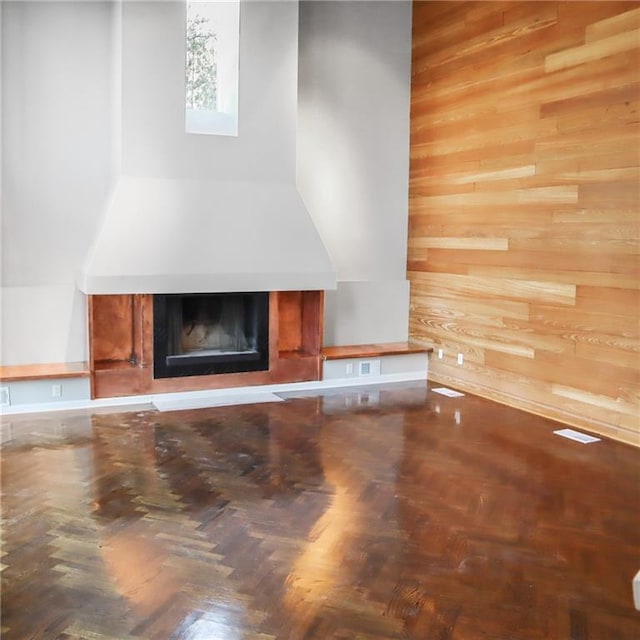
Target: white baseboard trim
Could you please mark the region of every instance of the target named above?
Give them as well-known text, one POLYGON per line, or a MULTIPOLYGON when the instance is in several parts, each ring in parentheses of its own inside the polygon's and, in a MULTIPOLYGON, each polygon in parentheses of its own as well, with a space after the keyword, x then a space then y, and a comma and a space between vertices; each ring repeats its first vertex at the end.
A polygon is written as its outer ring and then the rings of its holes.
POLYGON ((427 377, 425 370, 411 372, 384 374, 376 376, 366 376, 293 383, 289 383, 208 390, 132 396, 124 396, 91 400, 91 399, 5 406, 0 408, 0 416, 57 411, 64 411, 128 406, 143 409, 154 409, 153 405, 156 400, 165 401, 194 400, 208 398, 213 399, 224 396, 245 395, 252 392, 277 393, 296 391, 314 391, 344 387, 364 386, 397 382, 422 381, 426 383, 427 377))
POLYGON ((159 412, 164 412, 226 406, 234 406, 248 404, 257 404, 279 402, 285 401, 282 397, 272 393, 265 393, 261 391, 253 391, 245 395, 235 394, 231 395, 227 394, 221 397, 217 397, 178 399, 170 399, 155 397, 154 406, 159 412))

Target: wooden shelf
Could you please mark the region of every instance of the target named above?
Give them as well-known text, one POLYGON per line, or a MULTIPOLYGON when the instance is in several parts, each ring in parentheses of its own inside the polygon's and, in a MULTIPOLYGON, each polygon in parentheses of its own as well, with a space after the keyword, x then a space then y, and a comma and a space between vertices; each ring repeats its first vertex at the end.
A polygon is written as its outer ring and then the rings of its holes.
POLYGON ((73 362, 69 363, 60 363, 38 364, 6 366, 0 367, 0 379, 4 382, 11 382, 26 381, 42 379, 76 378, 90 376, 90 370, 87 362, 73 362))
POLYGON ((377 357, 393 355, 401 355, 417 353, 429 353, 433 352, 433 348, 415 344, 408 342, 394 342, 390 343, 381 343, 327 347, 321 350, 322 360, 330 360, 354 358, 362 358, 377 357))

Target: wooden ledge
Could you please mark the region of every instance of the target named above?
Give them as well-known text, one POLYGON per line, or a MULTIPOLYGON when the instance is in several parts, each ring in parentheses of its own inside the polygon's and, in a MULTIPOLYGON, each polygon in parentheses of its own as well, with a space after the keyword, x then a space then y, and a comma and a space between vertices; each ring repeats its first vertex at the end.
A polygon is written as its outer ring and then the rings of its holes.
POLYGON ((322 349, 321 353, 323 360, 332 360, 352 358, 363 358, 420 353, 431 353, 433 348, 415 344, 408 342, 393 342, 391 343, 382 343, 355 345, 327 347, 322 349))
POLYGON ((90 373, 88 363, 84 362, 73 362, 69 363, 60 363, 6 366, 0 367, 0 379, 4 382, 28 381, 42 379, 89 377, 90 373))

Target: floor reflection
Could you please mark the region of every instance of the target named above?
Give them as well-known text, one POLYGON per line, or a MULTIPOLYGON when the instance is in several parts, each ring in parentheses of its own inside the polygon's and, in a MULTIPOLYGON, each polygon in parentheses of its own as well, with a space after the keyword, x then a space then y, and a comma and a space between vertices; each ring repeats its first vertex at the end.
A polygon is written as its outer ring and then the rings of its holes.
POLYGON ((378 632, 393 637, 401 631, 402 624, 390 617, 385 617, 384 603, 371 596, 377 573, 381 568, 381 539, 386 542, 383 550, 385 564, 399 556, 402 543, 395 516, 395 497, 393 487, 403 452, 404 440, 402 415, 387 415, 383 421, 385 456, 380 456, 381 441, 370 431, 366 415, 350 414, 341 416, 326 421, 320 437, 319 448, 325 477, 333 491, 330 504, 314 525, 300 555, 295 559, 287 580, 287 591, 284 600, 294 637, 303 637, 305 628, 312 621, 322 622, 324 633, 333 632, 345 626, 343 606, 346 601, 350 603, 349 623, 355 629, 367 626, 367 620, 378 619, 378 632))
MULTIPOLYGON (((266 544, 260 549, 260 541, 278 530, 280 536, 309 533, 309 515, 320 512, 329 499, 317 448, 317 427, 306 417, 303 433, 297 425, 285 424, 265 411, 244 408, 212 413, 212 418, 202 419, 202 412, 181 413, 168 417, 144 413, 128 423, 125 431, 108 416, 94 417, 93 464, 94 515, 101 520, 101 555, 112 583, 141 619, 155 618, 159 603, 185 599, 185 612, 201 612, 195 619, 188 613, 178 626, 182 629, 191 619, 186 637, 199 637, 215 628, 252 626, 244 619, 244 597, 229 577, 234 573, 254 573, 257 564, 275 567, 266 544), (305 515, 292 526, 297 511, 286 513, 292 504, 305 515), (304 498, 311 488, 311 500, 304 498)), ((279 570, 283 584, 286 568, 279 570)))
POLYGON ((628 505, 640 503, 637 450, 604 440, 592 449, 552 435, 555 424, 468 395, 462 398, 432 397, 423 385, 415 383, 330 391, 314 397, 304 393, 286 394, 286 402, 161 413, 149 411, 14 418, 2 450, 2 637, 72 640, 92 638, 315 640, 396 640, 582 637, 640 637, 640 623, 630 601, 630 582, 640 550, 637 540, 640 518, 628 505))

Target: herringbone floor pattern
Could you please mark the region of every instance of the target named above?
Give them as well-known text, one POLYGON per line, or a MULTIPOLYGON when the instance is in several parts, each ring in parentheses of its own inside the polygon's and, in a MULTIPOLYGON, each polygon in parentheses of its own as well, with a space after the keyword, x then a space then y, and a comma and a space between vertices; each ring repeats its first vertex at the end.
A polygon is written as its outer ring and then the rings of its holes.
POLYGON ((471 396, 446 399, 414 383, 287 398, 287 402, 167 413, 53 414, 4 419, 2 463, 2 637, 6 639, 313 640, 432 640, 640 639, 640 613, 633 609, 631 579, 640 566, 640 451, 609 440, 586 446, 552 435, 557 424, 471 396))

